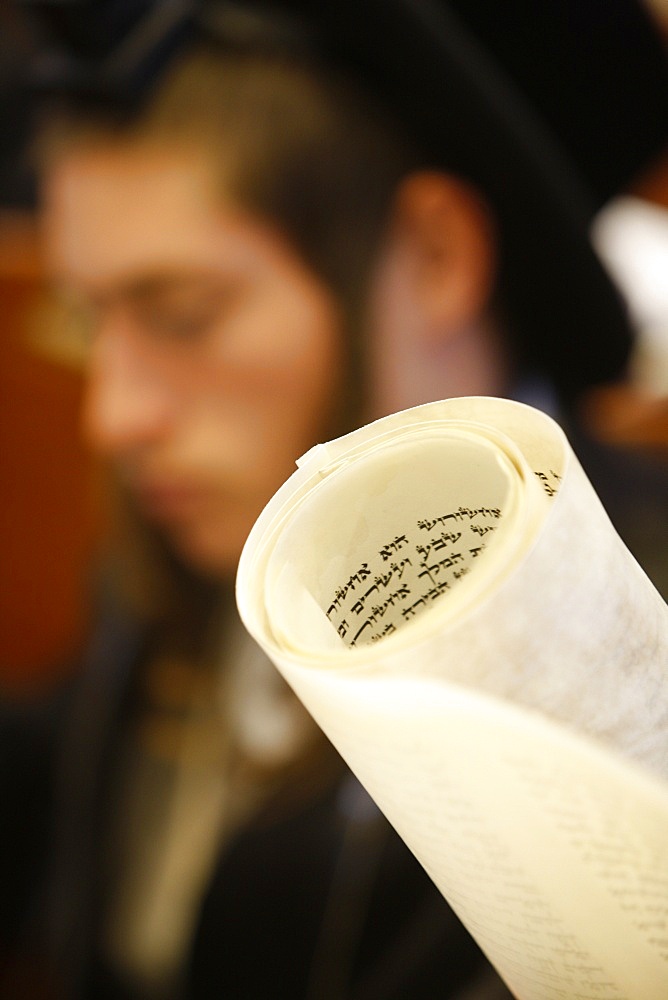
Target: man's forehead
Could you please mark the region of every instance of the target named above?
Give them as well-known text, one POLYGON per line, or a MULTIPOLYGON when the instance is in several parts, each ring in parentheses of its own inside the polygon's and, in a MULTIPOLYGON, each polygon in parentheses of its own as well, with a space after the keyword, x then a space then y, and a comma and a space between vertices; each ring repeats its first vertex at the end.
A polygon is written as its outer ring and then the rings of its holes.
POLYGON ((166 270, 204 257, 214 236, 212 220, 214 206, 212 188, 194 162, 166 154, 121 151, 107 150, 82 151, 60 158, 47 172, 44 179, 44 228, 47 262, 54 271, 86 280, 104 280, 124 273, 166 270))

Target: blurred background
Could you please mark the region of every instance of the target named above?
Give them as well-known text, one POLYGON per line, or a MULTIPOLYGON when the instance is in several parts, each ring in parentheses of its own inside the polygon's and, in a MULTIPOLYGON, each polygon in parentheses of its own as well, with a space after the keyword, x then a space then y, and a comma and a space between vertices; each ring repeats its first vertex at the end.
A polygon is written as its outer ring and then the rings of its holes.
MULTIPOLYGON (((23 71, 45 42, 19 1, 3 0, 0 10, 0 324, 0 512, 0 688, 6 693, 23 695, 46 689, 67 670, 86 628, 89 555, 104 524, 103 505, 95 490, 95 471, 78 433, 78 414, 82 385, 75 358, 47 347, 58 316, 49 300, 40 264, 33 184, 27 155, 30 133, 31 102, 23 71)), ((660 163, 628 197, 606 208, 594 225, 595 242, 627 297, 642 336, 632 385, 608 388, 591 401, 590 424, 600 436, 634 447, 668 451, 668 346, 668 166, 660 163)), ((668 0, 647 0, 663 35, 668 38, 668 0)))
POLYGON ((35 350, 34 340, 48 315, 48 302, 40 265, 33 188, 26 149, 30 133, 30 102, 22 71, 37 49, 38 39, 32 34, 20 5, 5 0, 0 7, 0 372, 0 553, 0 684, 8 693, 27 694, 49 685, 70 662, 84 632, 86 620, 86 568, 94 534, 89 462, 78 433, 81 375, 74 366, 35 350))

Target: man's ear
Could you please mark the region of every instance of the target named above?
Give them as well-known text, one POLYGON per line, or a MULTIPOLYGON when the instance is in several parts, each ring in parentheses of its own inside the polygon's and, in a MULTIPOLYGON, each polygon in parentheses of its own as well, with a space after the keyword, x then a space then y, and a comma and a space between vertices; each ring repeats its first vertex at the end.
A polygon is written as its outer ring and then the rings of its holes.
POLYGON ((449 332, 458 332, 479 320, 487 310, 496 268, 496 249, 491 214, 483 200, 470 185, 452 175, 435 171, 419 171, 411 174, 401 182, 395 196, 390 237, 402 244, 404 260, 409 260, 414 302, 422 312, 423 326, 428 335, 438 338, 447 337, 449 332))

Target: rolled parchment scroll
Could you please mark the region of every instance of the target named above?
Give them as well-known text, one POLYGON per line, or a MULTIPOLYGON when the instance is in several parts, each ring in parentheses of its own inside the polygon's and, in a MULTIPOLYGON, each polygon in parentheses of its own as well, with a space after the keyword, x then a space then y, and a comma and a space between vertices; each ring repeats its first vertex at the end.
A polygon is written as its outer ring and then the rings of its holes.
POLYGON ((545 414, 513 401, 476 397, 441 401, 393 415, 310 451, 261 514, 244 548, 236 584, 241 619, 390 820, 520 1000, 586 997, 609 1000, 664 1000, 668 995, 668 608, 616 533, 561 429, 545 414))

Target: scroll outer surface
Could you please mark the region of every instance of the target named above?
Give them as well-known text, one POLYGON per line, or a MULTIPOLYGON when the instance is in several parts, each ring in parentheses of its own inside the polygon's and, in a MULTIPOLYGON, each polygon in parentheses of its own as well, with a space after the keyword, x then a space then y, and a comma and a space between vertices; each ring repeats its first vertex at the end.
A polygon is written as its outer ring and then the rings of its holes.
POLYGON ((614 529, 559 426, 542 412, 508 400, 474 397, 432 403, 388 417, 309 452, 257 521, 241 555, 236 596, 243 621, 414 853, 520 1000, 586 997, 609 1000, 664 1000, 668 993, 668 609, 614 529))

